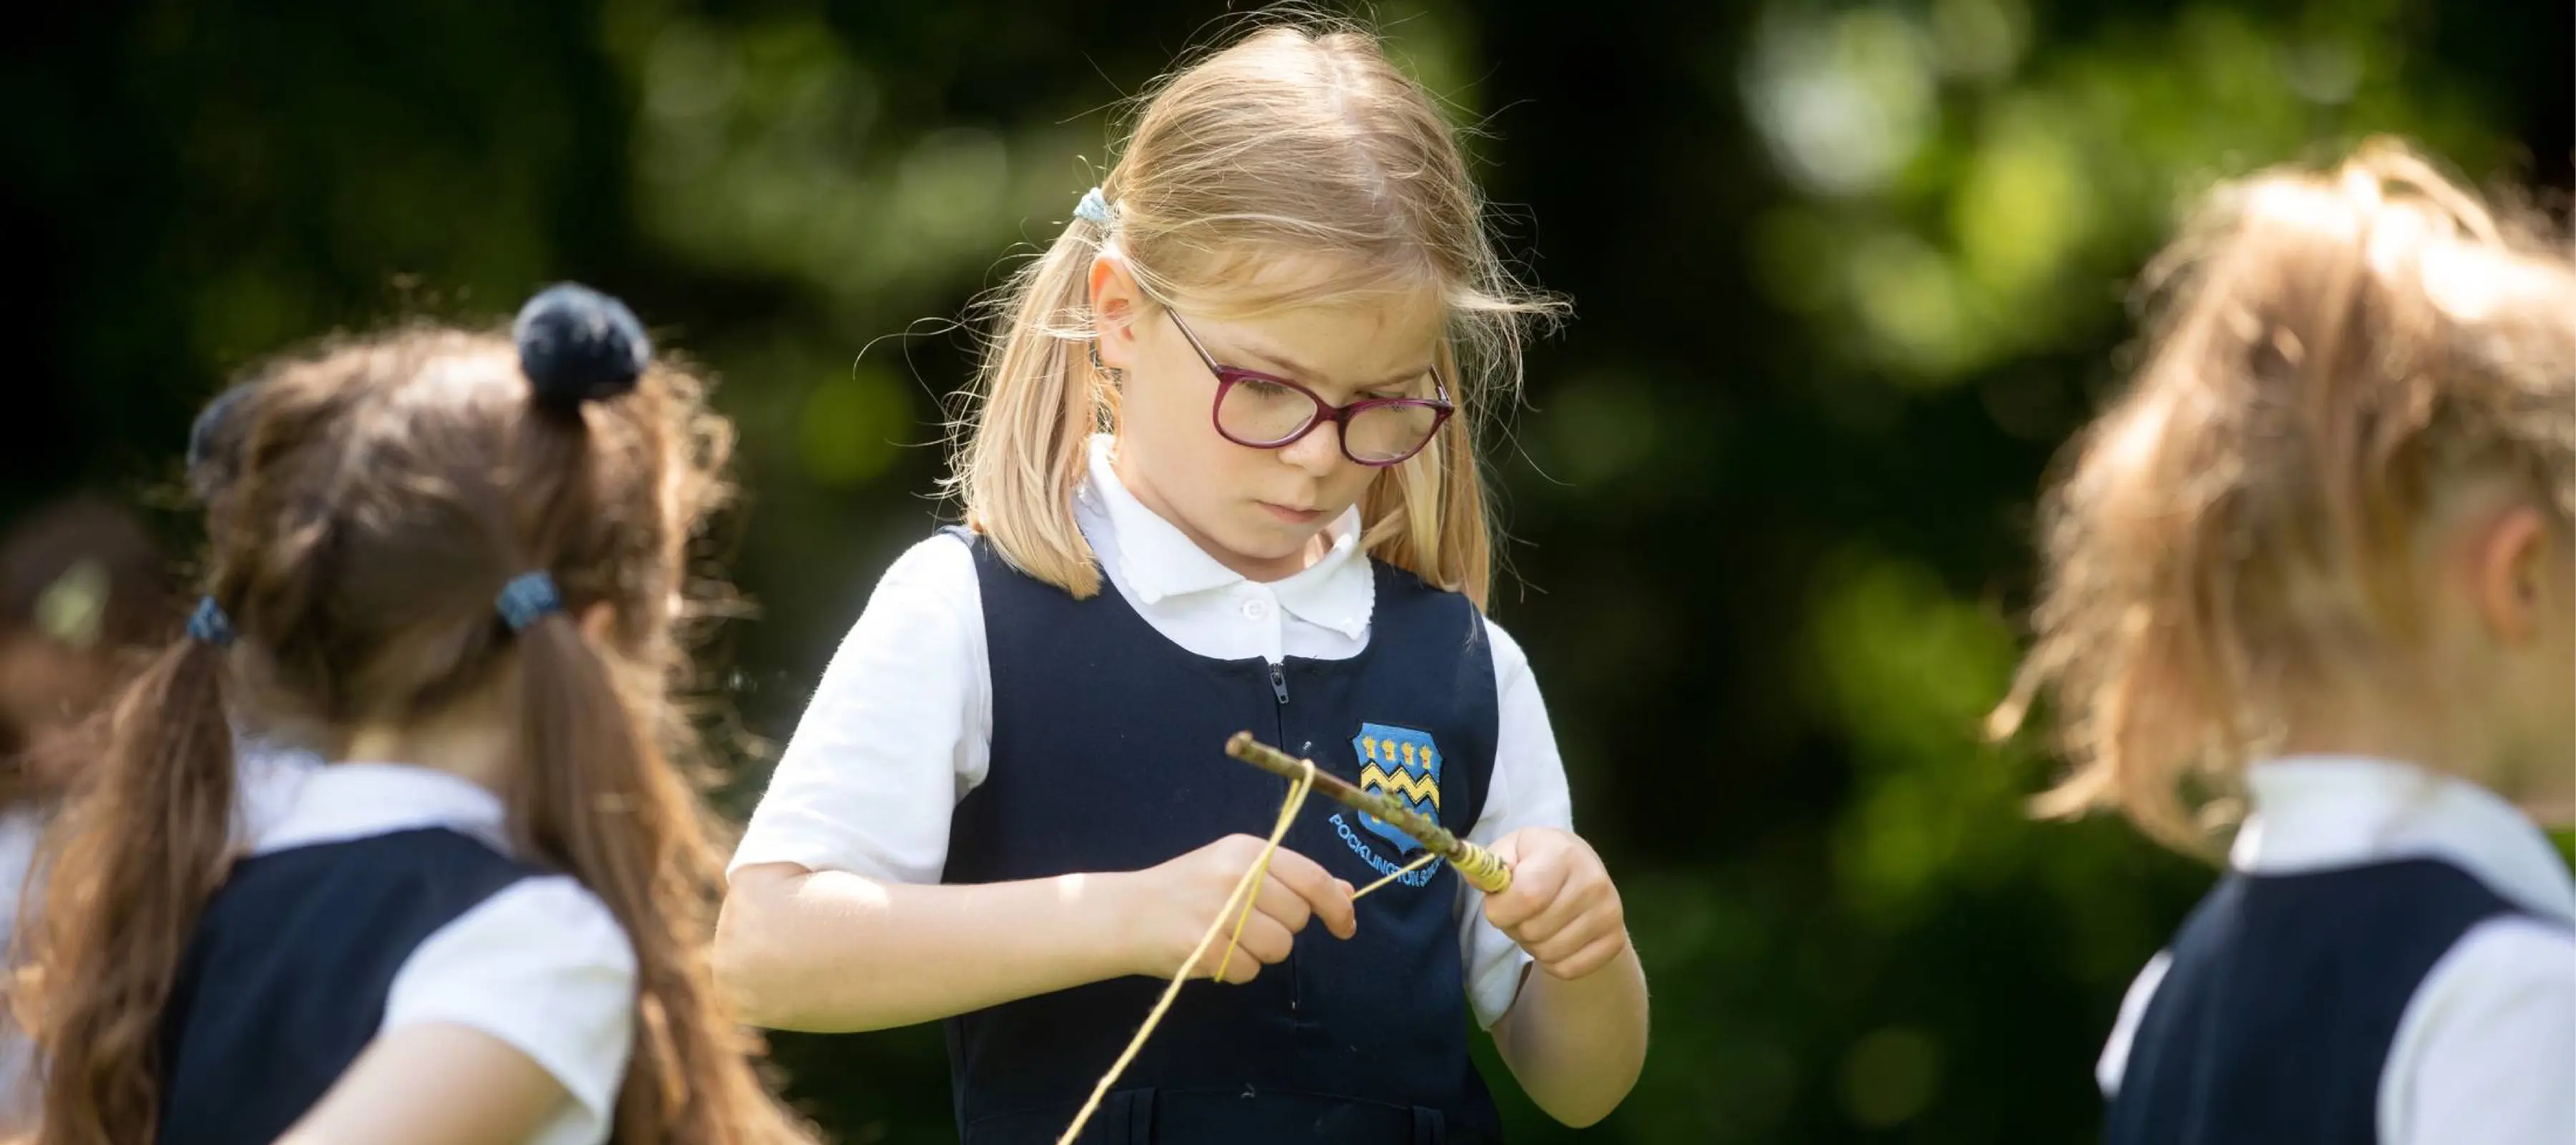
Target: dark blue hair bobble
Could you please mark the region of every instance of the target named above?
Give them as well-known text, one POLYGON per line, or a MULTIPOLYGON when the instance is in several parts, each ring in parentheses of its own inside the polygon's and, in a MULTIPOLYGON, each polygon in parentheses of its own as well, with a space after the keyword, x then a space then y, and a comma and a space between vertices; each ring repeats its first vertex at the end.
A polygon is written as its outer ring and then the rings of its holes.
POLYGON ((234 643, 235 634, 229 617, 210 594, 202 598, 188 621, 186 632, 190 639, 218 648, 227 648, 234 643))
POLYGON ((200 412, 192 423, 186 446, 185 463, 188 483, 196 496, 206 498, 228 481, 238 462, 243 439, 242 427, 234 424, 236 409, 244 397, 257 387, 257 381, 234 384, 211 400, 200 412))
POLYGON ((631 391, 651 360, 650 340, 634 314, 619 300, 573 282, 549 287, 526 302, 516 317, 512 331, 523 369, 532 386, 534 402, 541 408, 567 416, 577 412, 582 403, 609 399, 631 391))
POLYGON ((515 576, 506 584, 497 597, 496 606, 498 612, 512 632, 521 632, 550 615, 561 612, 563 607, 557 588, 549 574, 541 570, 515 576))
POLYGON ((192 423, 186 447, 185 464, 192 473, 224 449, 224 437, 231 429, 226 423, 233 409, 252 387, 253 383, 240 383, 230 387, 214 398, 203 408, 192 423))

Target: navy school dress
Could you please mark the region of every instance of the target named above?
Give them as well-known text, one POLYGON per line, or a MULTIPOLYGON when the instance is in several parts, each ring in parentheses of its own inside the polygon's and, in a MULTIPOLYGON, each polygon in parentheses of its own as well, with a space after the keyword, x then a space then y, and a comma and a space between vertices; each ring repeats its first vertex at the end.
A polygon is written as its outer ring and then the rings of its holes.
POLYGON ((570 878, 514 858, 502 842, 505 811, 497 797, 455 776, 401 764, 348 763, 319 768, 297 783, 276 822, 254 830, 251 855, 235 864, 200 916, 160 1019, 157 1071, 161 1084, 158 1140, 165 1145, 266 1145, 308 1113, 376 1038, 423 1023, 465 1026, 515 1049, 550 1073, 572 1099, 532 1133, 528 1145, 598 1145, 610 1137, 615 1099, 630 1057, 636 1008, 634 955, 624 932, 604 903, 570 878))
MULTIPOLYGON (((1370 641, 1350 660, 1213 660, 1187 652, 1158 633, 1110 586, 1086 601, 1011 569, 985 540, 973 537, 994 693, 989 776, 956 806, 944 883, 973 884, 1150 867, 1234 833, 1262 834, 1274 823, 1287 783, 1224 755, 1226 738, 1245 729, 1363 787, 1396 791, 1461 835, 1478 820, 1491 773, 1498 722, 1495 676, 1479 613, 1468 600, 1378 562, 1370 641)), ((1356 937, 1343 942, 1316 925, 1299 935, 1290 958, 1242 986, 1191 982, 1079 1139, 1100 1145, 1219 1142, 1229 1145, 1467 1145, 1500 1140, 1498 1114, 1473 1064, 1458 926, 1460 879, 1438 862, 1360 901, 1356 937)), ((965 1145, 1053 1143, 1152 1008, 1165 983, 1132 976, 1002 1004, 947 1021, 957 1117, 965 1145)), ((1399 831, 1327 801, 1310 799, 1282 843, 1358 887, 1420 854, 1399 831)))
POLYGON ((2382 1077, 2404 1013, 2425 978, 2462 937, 2488 920, 2527 913, 2460 868, 2435 859, 2408 859, 2295 874, 2228 874, 2195 910, 2171 944, 2171 962, 2140 1020, 2108 1119, 2106 1145, 2375 1145, 2382 1077))
POLYGON ((161 1030, 165 1083, 158 1140, 164 1145, 264 1145, 282 1135, 315 1104, 377 1034, 392 981, 414 949, 440 928, 520 880, 541 873, 455 831, 429 828, 275 852, 241 861, 209 905, 188 949, 161 1030))

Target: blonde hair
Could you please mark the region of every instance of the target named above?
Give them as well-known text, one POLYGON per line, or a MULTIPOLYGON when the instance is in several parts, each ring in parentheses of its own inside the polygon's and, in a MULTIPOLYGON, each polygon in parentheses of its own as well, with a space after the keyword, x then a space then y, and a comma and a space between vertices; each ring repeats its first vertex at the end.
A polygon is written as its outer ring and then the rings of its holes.
POLYGON ((2421 631, 2408 547, 2441 492, 2472 476, 2509 476, 2563 525, 2576 515, 2576 271, 2563 244, 2490 210, 2402 144, 2374 139, 2329 173, 2276 169, 2218 189, 2143 279, 2153 315, 2144 359, 2125 393, 2074 442, 2042 514, 2043 583, 2034 618, 2035 643, 1990 730, 2008 736, 2041 694, 2054 702, 2059 743, 2074 769, 2038 806, 2046 814, 2116 807, 2152 836, 2188 853, 2208 849, 2206 815, 2273 734, 2296 689, 2354 664, 2399 671, 2421 631))
POLYGON ((1453 129, 1427 92, 1397 69, 1370 35, 1346 26, 1305 22, 1264 27, 1155 85, 1099 189, 1110 211, 1086 211, 980 307, 996 322, 959 432, 949 487, 962 496, 967 522, 1023 572, 1084 598, 1099 590, 1099 568, 1072 515, 1070 498, 1086 469, 1088 436, 1116 426, 1116 397, 1082 350, 1093 334, 1087 298, 1088 270, 1098 252, 1113 246, 1151 298, 1239 315, 1435 290, 1447 305, 1448 332, 1436 360, 1460 410, 1425 451, 1379 476, 1363 499, 1363 550, 1484 605, 1494 560, 1473 437, 1482 407, 1516 391, 1529 321, 1557 317, 1563 304, 1520 288, 1497 256, 1453 129), (1319 256, 1338 272, 1327 281, 1256 285, 1248 267, 1277 256, 1319 256))

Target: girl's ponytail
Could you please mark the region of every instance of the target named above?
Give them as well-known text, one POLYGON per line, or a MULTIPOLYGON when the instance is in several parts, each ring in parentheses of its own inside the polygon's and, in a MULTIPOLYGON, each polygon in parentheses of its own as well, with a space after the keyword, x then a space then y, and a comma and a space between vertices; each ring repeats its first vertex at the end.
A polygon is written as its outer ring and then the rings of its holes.
POLYGON ((809 1140, 765 1092, 745 1055, 749 1037, 717 1004, 704 953, 720 871, 709 818, 689 780, 664 761, 667 688, 684 660, 670 629, 693 586, 684 575, 688 543, 722 498, 726 438, 697 378, 654 362, 640 322, 618 301, 569 283, 540 293, 520 312, 510 338, 425 326, 327 343, 269 366, 202 420, 190 469, 208 503, 216 595, 238 607, 241 642, 227 657, 231 624, 211 606, 114 708, 105 776, 62 823, 34 1015, 49 1059, 43 1145, 121 1145, 155 1136, 160 1020, 189 937, 224 874, 236 796, 229 708, 259 728, 322 734, 471 713, 498 699, 521 753, 508 813, 526 857, 575 877, 628 931, 639 969, 637 1042, 614 1122, 618 1142, 761 1143, 809 1140), (585 614, 617 621, 595 641, 572 619, 585 614))
POLYGON ((560 866, 602 899, 629 935, 636 955, 640 1004, 635 1047, 616 1113, 620 1141, 684 1141, 750 1145, 809 1140, 765 1089, 751 1061, 759 1046, 726 1012, 714 993, 704 950, 722 867, 700 804, 675 769, 665 765, 652 730, 641 725, 612 668, 564 613, 549 610, 517 631, 519 757, 537 764, 519 769, 521 825, 532 853, 560 866))
POLYGON ((967 524, 988 537, 1007 561, 1039 580, 1064 587, 1079 599, 1099 591, 1099 571, 1072 514, 1071 496, 1087 468, 1088 437, 1109 424, 1111 392, 1076 347, 1091 337, 1087 298, 1089 270, 1109 231, 1107 208, 1087 197, 1083 208, 1040 258, 1022 267, 982 307, 1001 332, 987 344, 971 406, 959 423, 951 484, 963 499, 967 524))
POLYGON ((223 878, 232 855, 232 817, 237 783, 233 735, 223 695, 223 649, 213 640, 190 636, 167 649, 123 692, 109 714, 106 752, 96 784, 67 810, 48 837, 32 981, 22 1003, 49 1062, 43 1082, 45 1115, 36 1145, 108 1145, 153 1139, 160 1100, 152 1066, 159 1056, 160 1019, 200 913, 223 878))
MULTIPOLYGON (((550 572, 528 570, 508 581, 495 602, 515 652, 518 761, 513 820, 526 852, 565 871, 602 900, 632 942, 637 969, 638 1005, 634 1047, 615 1113, 617 1141, 765 1145, 812 1140, 765 1089, 751 1059, 759 1047, 718 999, 706 951, 723 870, 705 805, 665 753, 647 714, 658 710, 664 681, 624 671, 583 633, 550 572)), ((617 300, 567 283, 532 298, 515 322, 514 339, 537 413, 522 440, 529 479, 515 486, 534 500, 488 522, 488 535, 510 536, 533 517, 533 544, 515 551, 564 566, 576 590, 573 601, 605 604, 627 596, 596 576, 618 560, 570 560, 598 539, 605 470, 666 471, 681 442, 593 432, 614 419, 593 403, 662 403, 668 396, 637 392, 651 371, 651 349, 639 322, 617 300)))

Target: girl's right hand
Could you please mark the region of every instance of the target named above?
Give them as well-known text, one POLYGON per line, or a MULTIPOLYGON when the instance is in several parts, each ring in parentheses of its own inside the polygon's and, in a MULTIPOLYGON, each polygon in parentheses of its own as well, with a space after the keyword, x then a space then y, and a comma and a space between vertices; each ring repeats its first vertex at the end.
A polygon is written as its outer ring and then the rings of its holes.
MULTIPOLYGON (((1174 975, 1221 912, 1230 893, 1258 859, 1266 840, 1238 833, 1131 876, 1127 933, 1134 944, 1138 973, 1163 979, 1174 975)), ((1335 937, 1347 939, 1356 931, 1351 886, 1331 876, 1311 859, 1283 847, 1274 854, 1230 958, 1224 934, 1219 934, 1192 969, 1193 978, 1212 978, 1223 965, 1225 983, 1251 982, 1261 966, 1286 960, 1295 935, 1318 915, 1335 937)))

